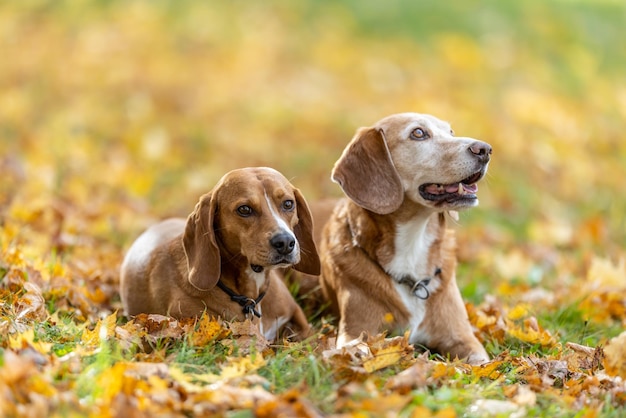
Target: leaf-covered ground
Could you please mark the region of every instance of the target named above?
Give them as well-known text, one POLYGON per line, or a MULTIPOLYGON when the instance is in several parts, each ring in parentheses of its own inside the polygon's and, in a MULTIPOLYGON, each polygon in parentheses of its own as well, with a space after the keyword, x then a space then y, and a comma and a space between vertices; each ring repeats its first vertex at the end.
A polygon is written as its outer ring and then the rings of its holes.
POLYGON ((492 1, 451 4, 434 1, 284 1, 248 2, 30 0, 0 3, 0 353, 0 416, 316 416, 331 415, 448 417, 463 416, 622 416, 626 401, 626 190, 623 183, 626 164, 626 58, 622 49, 626 8, 622 1, 492 1), (127 247, 146 226, 168 216, 187 216, 199 195, 209 190, 223 173, 235 167, 265 165, 279 169, 312 200, 341 193, 328 179, 331 167, 357 127, 399 111, 428 112, 450 121, 457 133, 482 139, 494 146, 494 159, 480 191, 481 206, 463 214, 458 224, 459 281, 473 326, 494 360, 479 368, 424 353, 401 336, 371 336, 371 356, 333 348, 333 319, 310 313, 317 332, 305 342, 269 344, 246 323, 226 323, 214 317, 185 322, 154 315, 124 318, 118 296, 119 264, 127 247))

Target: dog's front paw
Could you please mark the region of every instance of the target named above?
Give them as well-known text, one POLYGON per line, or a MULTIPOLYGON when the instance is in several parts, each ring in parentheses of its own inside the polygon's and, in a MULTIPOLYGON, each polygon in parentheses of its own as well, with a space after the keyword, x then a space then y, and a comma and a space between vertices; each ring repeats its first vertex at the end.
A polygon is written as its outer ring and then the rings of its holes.
POLYGON ((481 365, 490 361, 490 359, 486 352, 483 349, 481 353, 481 351, 475 352, 470 353, 465 360, 468 364, 475 365, 473 366, 481 365))
POLYGON ((337 349, 345 349, 351 352, 355 357, 360 358, 366 357, 372 355, 371 350, 367 342, 368 338, 367 334, 363 331, 358 337, 348 341, 348 336, 344 334, 339 336, 337 340, 337 349))

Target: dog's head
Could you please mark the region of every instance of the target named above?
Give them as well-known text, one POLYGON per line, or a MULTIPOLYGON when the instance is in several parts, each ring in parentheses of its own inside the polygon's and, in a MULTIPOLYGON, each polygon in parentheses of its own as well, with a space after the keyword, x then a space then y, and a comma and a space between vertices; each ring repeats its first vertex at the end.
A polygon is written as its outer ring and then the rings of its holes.
POLYGON ((477 205, 477 183, 486 173, 492 150, 489 144, 472 138, 455 136, 449 124, 429 115, 410 113, 390 115, 371 127, 359 129, 332 170, 332 179, 340 185, 348 197, 361 206, 378 214, 388 214, 398 209, 406 197, 416 203, 439 211, 460 209, 477 205))
POLYGON ((183 245, 189 268, 189 281, 195 288, 207 290, 215 286, 221 274, 221 260, 248 264, 252 270, 258 273, 266 269, 291 266, 297 270, 318 276, 320 269, 320 261, 312 236, 312 218, 306 202, 301 193, 278 171, 265 167, 239 169, 227 173, 218 183, 211 192, 201 197, 193 213, 189 216, 183 238, 183 245))

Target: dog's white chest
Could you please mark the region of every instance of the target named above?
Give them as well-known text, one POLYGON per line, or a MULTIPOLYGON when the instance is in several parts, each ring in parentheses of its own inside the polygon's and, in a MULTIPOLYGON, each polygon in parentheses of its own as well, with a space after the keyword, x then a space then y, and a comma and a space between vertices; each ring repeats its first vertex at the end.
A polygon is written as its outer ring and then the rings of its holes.
MULTIPOLYGON (((416 296, 408 285, 399 283, 400 278, 408 275, 417 280, 433 275, 427 269, 430 263, 428 262, 429 250, 434 240, 427 232, 427 219, 408 223, 400 224, 396 227, 395 246, 395 254, 391 262, 385 266, 385 270, 390 274, 394 281, 394 286, 410 316, 408 327, 410 331, 409 343, 418 343, 424 340, 418 329, 426 314, 426 299, 416 296)), ((432 293, 439 285, 432 279, 428 285, 428 292, 432 293)))

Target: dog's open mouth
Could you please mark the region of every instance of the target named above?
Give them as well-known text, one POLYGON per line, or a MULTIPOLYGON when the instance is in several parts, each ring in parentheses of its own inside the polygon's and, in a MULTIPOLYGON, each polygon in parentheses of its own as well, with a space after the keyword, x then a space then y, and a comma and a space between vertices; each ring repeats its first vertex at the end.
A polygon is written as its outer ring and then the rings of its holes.
POLYGON ((457 183, 446 184, 430 183, 423 184, 419 188, 420 195, 427 200, 439 203, 455 203, 465 201, 473 200, 477 199, 476 194, 478 190, 477 182, 483 177, 484 171, 480 171, 457 183))

